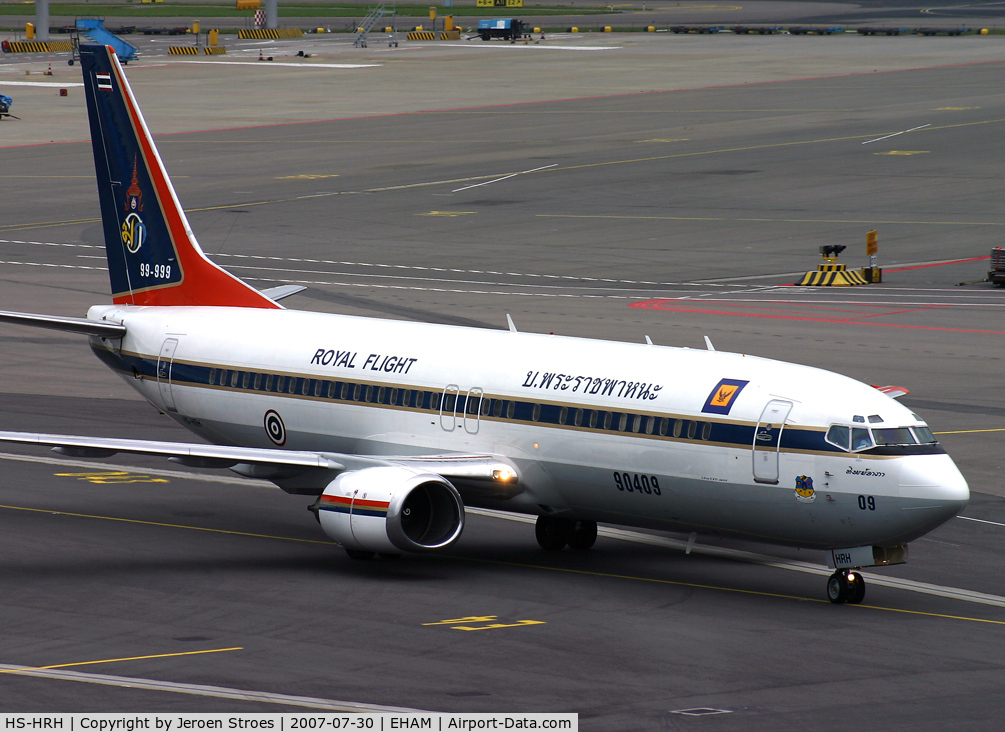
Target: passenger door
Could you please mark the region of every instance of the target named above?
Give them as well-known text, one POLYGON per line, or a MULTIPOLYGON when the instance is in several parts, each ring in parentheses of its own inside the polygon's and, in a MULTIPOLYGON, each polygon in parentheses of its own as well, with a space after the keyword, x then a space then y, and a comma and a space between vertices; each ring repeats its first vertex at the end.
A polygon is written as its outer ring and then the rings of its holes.
POLYGON ((770 400, 763 410, 755 430, 752 448, 753 468, 754 480, 759 483, 775 484, 779 482, 778 458, 780 442, 786 419, 793 405, 791 401, 777 400, 770 400))

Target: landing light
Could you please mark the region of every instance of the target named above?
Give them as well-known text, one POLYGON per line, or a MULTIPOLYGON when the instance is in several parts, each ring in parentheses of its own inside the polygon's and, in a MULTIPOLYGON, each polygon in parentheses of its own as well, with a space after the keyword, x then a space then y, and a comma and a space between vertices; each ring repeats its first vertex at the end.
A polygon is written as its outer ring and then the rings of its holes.
POLYGON ((497 469, 492 472, 492 479, 500 482, 509 482, 515 478, 514 472, 509 469, 497 469))

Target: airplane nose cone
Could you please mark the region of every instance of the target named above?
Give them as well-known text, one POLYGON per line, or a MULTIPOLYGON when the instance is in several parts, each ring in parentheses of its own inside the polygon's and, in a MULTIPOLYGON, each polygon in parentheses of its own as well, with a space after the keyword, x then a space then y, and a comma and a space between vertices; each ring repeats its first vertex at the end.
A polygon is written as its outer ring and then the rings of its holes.
POLYGON ((935 509, 947 519, 959 513, 968 503, 970 496, 968 484, 949 455, 929 455, 927 456, 915 456, 906 461, 902 468, 900 476, 901 498, 914 499, 915 506, 919 509, 929 507, 935 509))

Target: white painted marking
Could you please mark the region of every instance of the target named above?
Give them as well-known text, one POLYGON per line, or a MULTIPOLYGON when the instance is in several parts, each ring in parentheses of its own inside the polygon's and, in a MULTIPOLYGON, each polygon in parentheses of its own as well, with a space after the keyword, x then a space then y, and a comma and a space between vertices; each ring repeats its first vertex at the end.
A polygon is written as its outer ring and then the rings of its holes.
POLYGON ((67 82, 63 83, 49 82, 14 81, 3 80, 2 83, 5 86, 16 86, 39 87, 57 88, 82 87, 85 85, 79 82, 67 82))
POLYGON ((241 701, 284 705, 341 712, 419 714, 428 713, 428 710, 413 709, 338 700, 299 696, 198 684, 190 684, 129 677, 86 673, 57 669, 26 669, 22 666, 0 663, 0 673, 111 686, 191 695, 241 701))
POLYGON ((985 520, 962 516, 957 516, 957 518, 970 521, 997 526, 1005 527, 1005 523, 1003 523, 985 520))
POLYGON ((307 69, 324 69, 326 68, 347 69, 374 68, 383 66, 383 64, 337 64, 315 63, 306 62, 304 63, 298 63, 259 61, 232 61, 210 60, 203 61, 185 60, 177 63, 189 63, 219 65, 249 65, 258 66, 263 68, 274 67, 291 67, 307 69))
POLYGON ((931 123, 888 135, 863 142, 862 145, 866 144, 887 139, 903 134, 925 128, 930 126, 931 123))
POLYGON ((504 175, 498 178, 471 185, 456 189, 452 191, 454 193, 489 184, 498 182, 523 174, 536 172, 557 166, 557 163, 537 168, 504 175))
POLYGON ((482 51, 503 50, 507 49, 512 50, 520 48, 542 50, 573 51, 596 51, 619 50, 623 47, 617 46, 571 46, 535 44, 526 44, 520 43, 516 44, 502 43, 498 44, 484 43, 486 44, 453 45, 437 46, 437 49, 445 48, 470 50, 473 49, 482 51))

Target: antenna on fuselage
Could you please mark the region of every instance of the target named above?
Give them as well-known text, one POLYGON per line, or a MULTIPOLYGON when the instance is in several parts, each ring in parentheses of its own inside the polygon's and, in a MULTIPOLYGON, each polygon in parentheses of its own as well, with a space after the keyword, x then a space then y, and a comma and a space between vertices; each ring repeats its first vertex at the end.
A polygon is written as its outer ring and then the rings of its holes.
POLYGON ((710 339, 706 334, 704 338, 707 349, 707 350, 711 351, 715 351, 716 350, 713 345, 710 339))
POLYGON ((645 335, 645 339, 647 344, 651 346, 654 345, 652 340, 651 339, 648 335, 645 335))
POLYGON ((506 313, 506 317, 509 331, 514 333, 518 332, 513 320, 508 312, 506 313))

